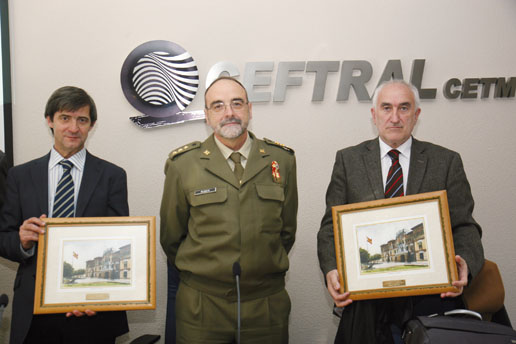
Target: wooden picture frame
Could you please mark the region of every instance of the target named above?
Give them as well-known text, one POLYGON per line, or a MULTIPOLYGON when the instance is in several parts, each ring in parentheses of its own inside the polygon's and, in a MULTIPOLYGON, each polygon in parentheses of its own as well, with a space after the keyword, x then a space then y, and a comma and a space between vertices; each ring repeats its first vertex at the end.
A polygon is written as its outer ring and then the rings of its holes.
POLYGON ((75 310, 83 311, 87 309, 95 311, 132 310, 141 309, 156 309, 155 223, 155 216, 150 217, 103 217, 81 218, 45 218, 45 234, 40 234, 38 244, 34 310, 34 314, 55 313, 63 313, 75 310))
POLYGON ((350 299, 355 300, 396 297, 415 295, 434 294, 450 291, 459 291, 451 284, 458 279, 446 190, 427 193, 332 207, 337 265, 342 293, 350 291, 350 299))

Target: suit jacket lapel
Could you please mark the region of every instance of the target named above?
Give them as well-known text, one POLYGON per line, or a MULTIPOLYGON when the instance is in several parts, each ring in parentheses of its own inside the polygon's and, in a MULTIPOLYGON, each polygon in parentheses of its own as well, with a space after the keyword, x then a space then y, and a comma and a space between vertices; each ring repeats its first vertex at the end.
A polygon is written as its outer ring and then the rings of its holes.
POLYGON ((101 175, 101 167, 97 158, 87 152, 85 164, 77 202, 76 217, 82 217, 85 211, 87 205, 100 179, 101 175))
POLYGON ((213 133, 209 138, 202 143, 199 157, 204 164, 205 168, 213 174, 222 179, 237 188, 241 187, 240 186, 232 170, 217 146, 214 140, 215 140, 213 133))
POLYGON ((427 161, 427 157, 424 153, 424 146, 417 140, 413 138, 411 150, 411 154, 409 172, 409 176, 407 184, 407 195, 420 193, 419 192, 421 185, 426 169, 427 161))
POLYGON ((372 190, 376 199, 381 199, 385 198, 382 177, 380 157, 380 152, 378 139, 377 139, 369 142, 370 143, 366 146, 367 150, 363 156, 365 171, 369 180, 372 190))
POLYGON ((43 157, 35 161, 35 162, 31 168, 31 176, 35 191, 36 191, 37 202, 40 208, 40 214, 44 214, 48 215, 48 201, 48 164, 50 156, 50 153, 43 157))

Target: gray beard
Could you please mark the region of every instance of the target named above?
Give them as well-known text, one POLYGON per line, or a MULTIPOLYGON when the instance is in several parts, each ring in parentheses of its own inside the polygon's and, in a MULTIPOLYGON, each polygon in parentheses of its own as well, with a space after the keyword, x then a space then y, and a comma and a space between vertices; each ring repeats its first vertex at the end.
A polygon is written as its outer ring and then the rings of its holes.
POLYGON ((222 137, 228 139, 233 139, 237 138, 243 134, 244 130, 243 126, 240 123, 237 127, 237 125, 225 126, 217 130, 217 134, 222 137))

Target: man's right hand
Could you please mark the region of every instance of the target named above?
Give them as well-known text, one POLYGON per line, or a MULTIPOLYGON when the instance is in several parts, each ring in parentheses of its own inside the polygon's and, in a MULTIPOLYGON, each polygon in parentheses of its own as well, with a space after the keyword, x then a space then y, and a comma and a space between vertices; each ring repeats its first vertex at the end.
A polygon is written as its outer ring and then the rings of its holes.
POLYGON ((44 214, 39 218, 33 217, 26 220, 23 223, 20 227, 19 234, 22 247, 26 250, 30 250, 34 246, 34 242, 37 242, 39 234, 44 234, 44 230, 45 222, 42 220, 46 218, 46 215, 44 214))
POLYGON ((352 301, 349 297, 350 293, 348 292, 344 293, 340 293, 340 285, 338 272, 335 268, 334 270, 329 271, 326 275, 327 288, 337 307, 344 307, 352 303, 352 301))

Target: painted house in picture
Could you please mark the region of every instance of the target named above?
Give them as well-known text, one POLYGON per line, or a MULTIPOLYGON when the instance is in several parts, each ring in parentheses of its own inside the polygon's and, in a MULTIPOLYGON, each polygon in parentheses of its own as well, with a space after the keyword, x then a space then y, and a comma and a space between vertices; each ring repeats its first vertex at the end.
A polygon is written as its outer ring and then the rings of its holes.
POLYGON ((96 257, 86 262, 86 276, 92 278, 115 279, 131 279, 131 245, 128 244, 121 247, 117 250, 109 249, 105 251, 101 257, 96 257))
POLYGON ((386 244, 381 245, 381 253, 384 262, 397 262, 406 263, 424 261, 428 261, 427 243, 426 243, 423 223, 421 223, 408 230, 402 229, 396 233, 396 238, 387 242, 386 244))

